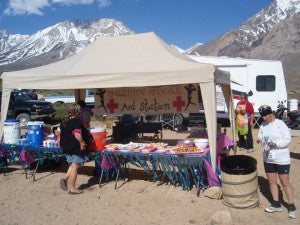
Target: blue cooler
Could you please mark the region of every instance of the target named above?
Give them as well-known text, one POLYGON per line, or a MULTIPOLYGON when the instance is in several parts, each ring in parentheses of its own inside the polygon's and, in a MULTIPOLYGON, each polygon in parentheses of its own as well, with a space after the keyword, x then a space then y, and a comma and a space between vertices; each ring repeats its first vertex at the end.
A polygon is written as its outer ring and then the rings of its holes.
POLYGON ((28 137, 28 145, 35 146, 41 146, 43 145, 44 127, 44 122, 38 121, 29 121, 27 124, 28 134, 27 139, 28 137))

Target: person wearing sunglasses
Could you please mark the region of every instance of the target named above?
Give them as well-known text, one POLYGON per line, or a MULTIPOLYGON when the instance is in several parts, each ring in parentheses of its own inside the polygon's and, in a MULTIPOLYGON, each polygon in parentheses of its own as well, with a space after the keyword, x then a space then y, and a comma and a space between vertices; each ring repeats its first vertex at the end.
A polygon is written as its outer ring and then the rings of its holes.
POLYGON ((266 105, 262 105, 259 109, 259 112, 263 120, 258 133, 257 143, 261 145, 263 149, 263 153, 264 167, 273 199, 269 207, 265 208, 265 212, 270 213, 277 212, 281 212, 282 210, 281 204, 279 200, 279 191, 277 183, 277 177, 278 177, 285 193, 287 198, 288 204, 288 218, 296 218, 296 208, 294 204, 294 199, 293 190, 289 180, 289 174, 291 162, 289 149, 288 146, 291 141, 291 137, 289 129, 283 121, 276 119, 274 114, 270 106, 266 105))

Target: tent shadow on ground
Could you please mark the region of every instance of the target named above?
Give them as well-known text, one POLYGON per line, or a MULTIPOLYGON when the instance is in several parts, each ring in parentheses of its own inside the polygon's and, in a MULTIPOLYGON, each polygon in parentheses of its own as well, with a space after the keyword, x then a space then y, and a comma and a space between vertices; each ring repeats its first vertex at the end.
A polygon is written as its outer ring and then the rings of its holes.
POLYGON ((16 168, 13 168, 9 166, 6 168, 1 168, 0 171, 0 176, 3 175, 4 176, 8 175, 8 174, 20 169, 16 168))
MULTIPOLYGON (((261 176, 258 176, 258 181, 259 189, 262 194, 269 202, 271 204, 273 198, 272 197, 271 192, 269 186, 268 180, 265 178, 261 176)), ((287 208, 288 206, 286 202, 284 202, 283 198, 283 194, 280 186, 278 184, 279 192, 279 200, 283 206, 287 208)))
MULTIPOLYGON (((130 168, 130 171, 126 171, 126 175, 125 173, 120 173, 118 181, 118 184, 117 189, 121 188, 124 185, 129 182, 133 180, 141 180, 149 182, 154 182, 153 177, 153 176, 146 173, 142 170, 138 169, 134 169, 130 168)), ((92 176, 85 184, 81 184, 79 187, 80 190, 84 190, 93 187, 91 186, 99 185, 99 182, 100 176, 92 176)), ((158 178, 154 181, 157 183, 157 186, 164 184, 169 184, 169 180, 165 177, 161 171, 157 171, 156 173, 158 178)), ((111 182, 115 183, 115 176, 112 177, 108 179, 107 180, 104 174, 102 179, 101 186, 103 186, 111 182)))

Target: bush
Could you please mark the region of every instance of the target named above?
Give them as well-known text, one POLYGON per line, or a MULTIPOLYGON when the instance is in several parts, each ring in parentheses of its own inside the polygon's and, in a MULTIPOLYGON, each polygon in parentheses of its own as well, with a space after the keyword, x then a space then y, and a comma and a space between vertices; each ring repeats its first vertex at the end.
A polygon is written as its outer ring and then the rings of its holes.
MULTIPOLYGON (((72 104, 56 104, 54 105, 55 113, 53 120, 53 123, 60 123, 66 116, 67 118, 67 113, 69 109, 72 104)), ((93 121, 98 121, 104 123, 112 121, 117 121, 118 119, 117 117, 105 116, 100 116, 96 115, 95 117, 94 115, 93 121)))
POLYGON ((54 105, 55 113, 54 117, 53 119, 55 123, 60 123, 66 116, 67 118, 67 113, 69 109, 70 105, 68 104, 56 104, 54 105))

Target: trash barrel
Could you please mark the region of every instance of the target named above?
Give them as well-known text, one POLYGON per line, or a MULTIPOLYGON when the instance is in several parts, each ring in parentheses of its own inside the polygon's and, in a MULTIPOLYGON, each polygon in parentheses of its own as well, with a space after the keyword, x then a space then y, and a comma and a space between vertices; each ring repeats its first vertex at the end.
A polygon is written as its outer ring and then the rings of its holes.
POLYGON ((222 185, 223 203, 228 206, 236 208, 253 208, 259 205, 258 189, 257 166, 257 161, 252 157, 244 155, 235 155, 226 157, 221 160, 221 179, 222 185))

